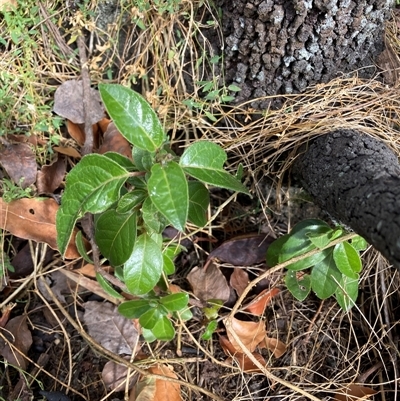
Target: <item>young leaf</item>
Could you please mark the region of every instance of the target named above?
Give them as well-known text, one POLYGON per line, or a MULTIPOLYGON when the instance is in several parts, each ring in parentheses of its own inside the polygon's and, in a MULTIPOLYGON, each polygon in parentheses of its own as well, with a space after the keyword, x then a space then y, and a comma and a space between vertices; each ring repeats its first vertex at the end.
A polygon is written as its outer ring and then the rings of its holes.
POLYGON ((156 151, 166 139, 162 126, 155 112, 143 97, 129 88, 120 85, 112 84, 99 84, 99 91, 108 113, 113 120, 120 133, 131 143, 139 148, 152 152, 156 151))
POLYGON ((216 320, 213 320, 209 322, 204 332, 201 337, 201 339, 206 340, 210 340, 212 336, 212 335, 215 331, 217 329, 218 323, 216 320))
POLYGON ((338 303, 344 311, 348 311, 350 309, 354 306, 358 296, 358 288, 359 286, 358 279, 353 279, 346 276, 342 274, 342 277, 337 288, 335 292, 336 299, 338 303))
POLYGON ((360 236, 357 236, 351 240, 351 244, 356 251, 360 251, 365 250, 368 246, 368 244, 366 240, 360 236))
POLYGON ((184 231, 187 220, 189 204, 188 184, 184 173, 181 167, 176 162, 172 161, 165 165, 155 164, 151 170, 151 175, 148 181, 148 190, 151 201, 162 215, 167 219, 170 224, 180 231, 184 231))
POLYGON ((62 203, 57 213, 56 221, 57 235, 57 242, 60 253, 63 255, 69 242, 76 220, 81 217, 87 212, 95 214, 100 213, 108 209, 119 198, 120 190, 122 186, 129 176, 129 173, 123 168, 106 156, 95 154, 91 154, 84 157, 71 171, 67 176, 66 183, 66 188, 62 198, 62 203))
POLYGON ((141 326, 147 329, 152 330, 162 315, 160 311, 157 307, 153 307, 146 312, 141 315, 139 319, 139 322, 141 326))
POLYGON ((138 318, 146 312, 153 308, 152 304, 151 306, 148 299, 139 299, 137 300, 133 300, 127 301, 119 305, 118 308, 119 313, 129 319, 134 319, 138 318))
POLYGON ((118 299, 123 299, 123 296, 116 291, 112 286, 101 274, 97 273, 96 274, 96 278, 98 282, 105 292, 112 296, 118 299))
POLYGON ((135 189, 130 192, 129 192, 122 196, 118 202, 117 209, 116 208, 117 213, 125 213, 132 210, 135 207, 142 203, 148 195, 146 191, 142 189, 135 189))
POLYGON ((308 233, 307 236, 314 245, 318 248, 323 248, 328 245, 331 241, 331 237, 333 233, 333 230, 327 227, 325 232, 317 233, 308 233))
POLYGON ((159 213, 157 209, 148 196, 143 203, 141 210, 143 219, 147 229, 149 229, 157 233, 161 233, 167 225, 166 219, 159 213))
POLYGON ((83 236, 81 231, 78 231, 75 238, 75 241, 77 249, 82 258, 87 262, 91 264, 93 264, 93 262, 88 255, 83 241, 83 236))
POLYGON ((226 172, 223 168, 223 166, 227 159, 226 153, 217 145, 211 142, 205 141, 200 141, 192 144, 184 151, 179 163, 187 174, 205 183, 239 192, 249 193, 245 186, 233 176, 226 172))
POLYGON ((168 341, 173 339, 175 335, 175 331, 173 326, 166 316, 164 316, 160 319, 159 319, 151 331, 158 340, 163 341, 168 341))
POLYGON ((134 147, 132 151, 132 155, 133 157, 134 163, 140 171, 150 171, 152 166, 154 165, 154 163, 155 153, 144 150, 137 147, 134 147))
POLYGON ((320 299, 325 299, 333 295, 337 288, 342 275, 337 268, 334 262, 332 252, 322 261, 314 266, 311 272, 311 286, 313 290, 320 299))
POLYGON ((175 267, 174 263, 171 259, 167 254, 163 253, 163 270, 166 275, 170 275, 174 273, 175 271, 175 267))
POLYGON ((176 294, 171 294, 164 297, 160 299, 160 303, 170 312, 177 311, 181 310, 187 306, 189 299, 189 298, 188 294, 184 293, 174 293, 176 294))
POLYGON ((333 257, 337 267, 339 271, 348 277, 354 279, 358 279, 358 274, 362 268, 362 263, 359 255, 357 251, 347 242, 343 242, 338 244, 334 248, 333 253, 333 257))
POLYGON ((201 183, 197 181, 188 181, 189 193, 189 207, 188 218, 191 222, 199 227, 205 226, 207 222, 206 212, 209 205, 209 193, 206 187, 201 183))
POLYGON ((306 274, 301 274, 298 278, 297 275, 299 274, 294 271, 288 271, 285 278, 285 283, 287 287, 291 293, 297 300, 302 301, 307 297, 310 292, 311 288, 311 280, 310 275, 306 274))
POLYGON ((105 212, 96 218, 95 223, 95 240, 101 252, 110 262, 112 266, 119 266, 126 262, 131 254, 135 243, 137 227, 136 226, 137 216, 136 212, 130 212, 122 214, 118 213, 115 209, 110 209, 105 212))
POLYGON ((147 293, 152 290, 159 280, 161 276, 163 265, 162 253, 159 246, 146 234, 142 234, 137 239, 133 251, 131 255, 125 264, 124 269, 124 280, 127 287, 130 292, 135 295, 142 295, 147 293))
POLYGON ((173 315, 183 321, 187 321, 193 318, 193 314, 191 311, 190 307, 186 307, 185 309, 174 312, 173 315))

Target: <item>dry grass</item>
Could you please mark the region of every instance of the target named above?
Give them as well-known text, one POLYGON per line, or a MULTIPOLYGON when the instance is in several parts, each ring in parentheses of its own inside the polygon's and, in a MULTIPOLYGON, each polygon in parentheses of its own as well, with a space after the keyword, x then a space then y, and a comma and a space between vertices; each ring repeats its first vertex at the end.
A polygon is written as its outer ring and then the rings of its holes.
MULTIPOLYGON (((225 106, 218 99, 206 102, 199 82, 213 78, 217 89, 222 79, 218 67, 209 60, 216 55, 204 32, 218 29, 217 11, 199 1, 182 0, 179 12, 159 14, 155 9, 140 11, 125 0, 113 24, 106 29, 99 29, 89 14, 68 11, 63 5, 47 1, 40 13, 42 19, 35 27, 38 31, 34 41, 37 46, 33 52, 20 44, 24 57, 17 57, 14 44, 0 55, 1 72, 15 77, 14 85, 5 91, 15 105, 1 124, 8 129, 26 127, 30 134, 38 133, 37 122, 50 122, 49 108, 42 114, 37 111, 40 106, 48 105, 55 87, 65 80, 79 77, 79 65, 67 44, 74 32, 73 24, 86 26, 90 39, 91 77, 94 84, 104 80, 107 71, 114 82, 137 85, 158 113, 172 140, 181 146, 196 138, 208 138, 223 146, 230 154, 230 167, 233 171, 241 162, 244 166, 246 181, 261 202, 263 210, 287 207, 288 196, 283 181, 298 147, 315 137, 337 128, 351 128, 379 138, 400 155, 398 115, 400 108, 400 95, 397 82, 387 85, 374 80, 364 81, 356 76, 344 77, 308 89, 306 93, 284 97, 284 108, 277 110, 253 110, 250 103, 237 106, 225 106), (277 206, 268 202, 272 192, 263 191, 265 175, 275 183, 271 191, 278 191, 277 206), (140 18, 145 27, 126 22, 140 18), (35 110, 21 120, 21 110, 31 110, 35 110), (215 122, 206 117, 208 112, 215 116, 215 122), (184 105, 189 101, 196 103, 195 108, 184 105), (127 35, 124 40, 119 33, 125 29, 127 35)), ((365 254, 359 305, 346 315, 330 299, 322 303, 312 297, 303 303, 295 302, 287 292, 282 292, 266 317, 271 336, 276 336, 288 344, 288 353, 280 360, 270 359, 270 372, 321 399, 351 383, 363 381, 381 391, 380 400, 396 400, 398 375, 400 278, 375 251, 370 250, 365 254), (366 377, 368 370, 376 368, 366 377)), ((213 391, 222 399, 239 401, 250 400, 303 400, 304 396, 259 375, 243 374, 238 367, 229 367, 222 361, 224 357, 217 342, 198 342, 201 324, 195 321, 183 327, 179 341, 204 355, 179 359, 171 357, 172 349, 164 344, 151 345, 148 352, 153 356, 142 363, 142 367, 160 360, 174 366, 184 384, 182 390, 186 400, 209 399, 191 384, 213 391)), ((49 308, 58 320, 63 349, 58 354, 59 366, 41 372, 59 389, 63 382, 74 394, 74 365, 81 351, 76 349, 76 338, 69 335, 64 318, 70 315, 64 307, 56 308, 43 299, 43 308, 49 308)), ((37 297, 36 281, 47 275, 53 265, 64 267, 62 260, 54 260, 51 266, 44 266, 36 253, 35 273, 18 283, 37 297)), ((97 371, 97 378, 78 393, 85 399, 93 399, 93 393, 102 395, 104 400, 115 396, 103 388, 97 371)), ((396 23, 395 19, 388 26, 387 41, 395 55, 399 54, 400 42, 396 23)), ((47 139, 59 134, 58 128, 52 127, 44 134, 47 139)), ((98 353, 108 359, 118 360, 117 356, 107 354, 92 343, 98 353)), ((74 335, 80 334, 90 343, 79 324, 75 323, 74 335)), ((282 283, 282 274, 273 277, 279 287, 282 283)), ((92 2, 90 11, 96 14, 97 2, 92 2)), ((43 165, 47 156, 42 154, 43 165)), ((0 29, 4 33, 4 21, 0 29)))

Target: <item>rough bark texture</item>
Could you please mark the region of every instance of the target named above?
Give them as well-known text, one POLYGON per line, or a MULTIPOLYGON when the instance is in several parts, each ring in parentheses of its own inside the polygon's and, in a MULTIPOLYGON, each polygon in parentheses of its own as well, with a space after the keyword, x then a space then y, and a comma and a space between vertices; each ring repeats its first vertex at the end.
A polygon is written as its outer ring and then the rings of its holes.
MULTIPOLYGON (((217 5, 222 8, 222 27, 225 39, 224 46, 226 85, 235 84, 242 88, 236 100, 240 102, 262 96, 303 91, 312 84, 326 82, 339 75, 372 64, 372 59, 383 49, 383 34, 384 23, 393 0, 254 0, 216 0, 217 5)), ((372 71, 363 69, 364 75, 370 75, 372 71)))
POLYGON ((388 259, 393 264, 400 268, 400 168, 396 155, 382 142, 358 132, 350 130, 341 130, 321 137, 312 142, 307 151, 297 159, 294 165, 294 172, 300 179, 305 189, 315 198, 315 202, 340 221, 349 226, 368 241, 388 259))

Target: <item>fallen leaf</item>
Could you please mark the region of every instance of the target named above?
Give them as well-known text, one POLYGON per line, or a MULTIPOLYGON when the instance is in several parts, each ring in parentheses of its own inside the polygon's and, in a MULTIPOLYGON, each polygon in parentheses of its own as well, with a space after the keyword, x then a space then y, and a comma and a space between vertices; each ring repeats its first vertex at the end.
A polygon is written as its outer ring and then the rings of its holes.
POLYGON ((339 392, 335 394, 334 401, 355 401, 368 400, 370 396, 378 393, 378 391, 371 389, 373 388, 358 385, 354 384, 350 384, 347 388, 343 390, 339 390, 339 392))
POLYGON ((204 300, 216 299, 224 301, 224 302, 228 300, 230 296, 230 288, 225 277, 217 266, 211 262, 206 269, 198 267, 193 268, 187 277, 187 279, 192 287, 194 293, 199 299, 204 300))
MULTIPOLYGON (((231 328, 239 338, 245 347, 251 352, 253 352, 261 341, 263 341, 266 335, 265 321, 254 322, 250 321, 242 321, 232 317, 231 324, 231 328)), ((229 330, 227 330, 227 333, 229 340, 235 349, 240 352, 243 352, 243 348, 237 342, 233 337, 229 330)))
POLYGON ((259 348, 264 348, 268 349, 273 353, 276 358, 279 358, 286 352, 287 348, 285 344, 281 341, 280 340, 275 338, 265 337, 261 343, 259 344, 259 348))
MULTIPOLYGON (((113 361, 108 361, 105 365, 102 371, 102 378, 106 387, 110 390, 120 391, 124 391, 126 384, 128 370, 125 365, 118 364, 113 361)), ((128 389, 132 389, 138 380, 138 376, 135 372, 131 371, 131 375, 129 378, 129 382, 128 389)), ((128 361, 130 358, 128 356, 128 361)))
POLYGON ((117 129, 114 123, 111 122, 108 127, 103 136, 103 142, 99 150, 99 154, 103 154, 109 151, 115 152, 132 159, 132 150, 130 144, 121 134, 117 129))
POLYGON ((37 168, 35 152, 32 150, 31 146, 25 143, 18 143, 2 147, 0 150, 0 163, 6 171, 12 181, 23 188, 26 188, 36 182, 37 168))
POLYGON ((74 158, 78 158, 78 159, 82 157, 80 153, 74 148, 70 147, 64 147, 56 146, 52 148, 54 150, 61 154, 74 158))
MULTIPOLYGON (((225 354, 229 357, 228 362, 235 363, 240 367, 242 371, 250 373, 262 373, 261 369, 257 366, 254 363, 247 355, 241 352, 237 352, 235 348, 226 336, 220 336, 219 339, 220 344, 225 354)), ((263 356, 256 352, 253 352, 252 355, 264 366, 267 364, 263 356)))
MULTIPOLYGON (((35 198, 29 199, 25 198, 6 203, 0 197, 0 227, 18 237, 31 240, 38 242, 45 242, 53 249, 57 250, 57 245, 56 241, 57 235, 55 222, 56 220, 56 214, 59 207, 58 203, 54 200, 50 198, 35 198)), ((75 245, 75 236, 77 231, 75 231, 67 248, 65 256, 68 260, 80 257, 75 245)))
POLYGON ((1 313, 2 314, 0 318, 0 328, 4 328, 8 321, 10 316, 11 311, 15 306, 17 304, 13 303, 9 303, 2 308, 1 313))
MULTIPOLYGON (((84 124, 76 124, 69 120, 67 120, 67 129, 70 136, 81 146, 83 146, 85 139, 84 124)), ((93 124, 92 127, 94 148, 98 148, 99 144, 99 128, 98 124, 93 124)))
POLYGON ((236 266, 248 266, 259 263, 265 262, 265 258, 266 252, 269 246, 275 239, 268 235, 262 234, 264 235, 254 235, 235 238, 225 242, 210 253, 208 259, 212 258, 216 258, 221 261, 236 266))
POLYGON ((243 269, 238 268, 234 268, 232 274, 230 278, 230 284, 235 290, 238 296, 241 296, 245 289, 246 289, 249 282, 249 277, 247 272, 243 269))
MULTIPOLYGON (((145 376, 138 382, 133 390, 135 393, 135 401, 181 401, 182 399, 180 388, 180 385, 169 381, 145 376)), ((155 365, 148 369, 148 372, 159 375, 172 378, 177 379, 176 374, 168 367, 164 365, 155 365)))
POLYGON ((25 357, 29 350, 32 344, 32 336, 26 322, 26 316, 21 315, 11 319, 1 331, 4 337, 8 339, 13 346, 12 348, 9 343, 4 341, 2 337, 0 343, 1 354, 7 361, 9 363, 15 366, 19 366, 22 370, 26 370, 28 361, 25 357))
POLYGON ((280 292, 280 290, 276 288, 274 288, 270 290, 264 290, 252 300, 249 304, 244 307, 244 310, 255 315, 259 316, 263 314, 267 305, 268 305, 271 299, 280 292))
POLYGON ((132 320, 126 318, 119 314, 116 306, 108 302, 87 301, 82 305, 85 309, 84 317, 84 321, 88 329, 88 334, 105 348, 110 351, 117 354, 126 354, 131 355, 136 353, 139 348, 138 344, 139 336, 138 332, 134 326, 132 320))
POLYGON ((59 155, 50 165, 44 166, 42 168, 37 175, 37 189, 39 194, 52 194, 60 185, 64 178, 66 170, 66 160, 63 155, 59 155))
MULTIPOLYGON (((54 97, 54 107, 53 109, 55 113, 71 121, 76 124, 84 124, 85 122, 83 98, 83 90, 82 81, 74 80, 70 80, 65 82, 57 88, 54 97)), ((101 120, 104 116, 104 111, 98 90, 91 88, 91 102, 89 110, 91 123, 94 124, 101 120)))

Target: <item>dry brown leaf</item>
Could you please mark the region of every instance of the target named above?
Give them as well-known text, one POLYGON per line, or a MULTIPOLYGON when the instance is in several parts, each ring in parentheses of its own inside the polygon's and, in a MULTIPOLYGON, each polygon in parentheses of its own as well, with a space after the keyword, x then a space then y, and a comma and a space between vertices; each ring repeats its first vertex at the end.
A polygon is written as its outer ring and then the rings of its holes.
POLYGON ((4 329, 1 329, 2 334, 13 344, 13 348, 1 338, 0 344, 1 355, 12 365, 21 367, 25 371, 27 367, 27 359, 23 356, 27 354, 32 344, 32 336, 26 322, 26 316, 21 315, 10 320, 6 325, 4 329))
MULTIPOLYGON (((105 365, 102 372, 102 378, 106 386, 109 390, 122 391, 125 389, 127 377, 128 370, 125 365, 118 364, 113 361, 108 361, 105 365)), ((131 375, 129 381, 128 389, 132 389, 136 383, 138 379, 138 375, 131 371, 131 375)), ((127 358, 130 359, 130 357, 127 358)))
POLYGON ((243 269, 238 268, 234 268, 232 274, 230 278, 230 284, 235 290, 238 296, 241 296, 244 291, 246 288, 249 282, 249 277, 247 272, 243 269))
POLYGON ((110 351, 117 354, 126 354, 130 355, 135 354, 140 348, 138 344, 139 339, 139 335, 132 321, 119 314, 116 306, 108 302, 87 301, 82 305, 85 309, 84 317, 84 321, 88 329, 89 335, 97 342, 110 351))
MULTIPOLYGON (((84 125, 82 124, 76 124, 69 120, 67 120, 67 129, 70 136, 81 146, 83 146, 85 139, 84 125)), ((93 124, 92 128, 94 145, 95 148, 98 148, 99 144, 99 128, 98 124, 93 124)))
POLYGON ((276 288, 274 288, 270 290, 264 290, 254 299, 246 306, 245 305, 244 310, 255 315, 259 316, 263 314, 267 305, 268 305, 271 299, 280 292, 280 290, 276 288))
POLYGON ((335 394, 334 401, 362 401, 367 400, 373 395, 377 394, 379 392, 371 388, 355 384, 351 384, 344 390, 340 391, 340 393, 335 394))
MULTIPOLYGON (((260 343, 265 338, 266 334, 265 322, 263 321, 256 322, 246 321, 242 321, 232 317, 231 324, 231 328, 236 334, 239 338, 245 347, 252 353, 260 343)), ((229 340, 233 346, 237 350, 235 351, 243 352, 243 348, 237 342, 233 337, 229 330, 227 332, 229 340)))
POLYGON ((275 239, 268 235, 262 234, 264 235, 251 235, 244 237, 235 238, 225 242, 210 253, 208 259, 212 258, 216 258, 225 263, 228 263, 235 266, 248 266, 259 263, 265 262, 265 258, 266 252, 270 244, 275 239))
POLYGON ((9 303, 3 307, 1 311, 0 324, 0 328, 4 328, 8 321, 12 310, 15 306, 17 304, 13 303, 9 303))
POLYGON ((52 148, 54 150, 61 154, 74 158, 78 158, 78 159, 82 157, 80 153, 74 148, 70 147, 64 147, 56 146, 52 148))
MULTIPOLYGON (((57 88, 54 97, 54 112, 59 115, 71 121, 76 124, 84 124, 85 120, 83 100, 83 90, 82 81, 74 80, 70 80, 65 82, 57 88)), ((91 104, 89 110, 91 123, 95 124, 104 117, 104 111, 98 90, 91 88, 91 104)))
POLYGON ((12 181, 24 188, 26 188, 35 183, 37 174, 37 168, 35 152, 32 150, 31 146, 25 143, 18 143, 6 146, 5 146, 0 149, 0 163, 6 171, 12 181))
POLYGON ((50 165, 44 166, 42 168, 37 175, 37 189, 39 194, 52 194, 60 185, 64 178, 66 170, 66 160, 64 156, 60 154, 50 165))
POLYGON ((216 299, 224 301, 224 302, 228 300, 230 296, 230 288, 225 277, 217 266, 211 262, 206 269, 198 267, 193 268, 187 277, 187 279, 192 287, 194 293, 199 299, 204 300, 216 299))
MULTIPOLYGON (((55 200, 51 199, 44 199, 38 198, 29 199, 25 198, 6 203, 0 197, 0 227, 18 237, 46 243, 53 249, 57 250, 57 245, 56 241, 57 235, 55 222, 56 220, 56 214, 59 206, 55 200)), ((76 231, 75 231, 67 248, 65 255, 66 259, 72 259, 80 257, 75 244, 75 239, 76 231)))
POLYGON ((103 138, 103 142, 99 150, 100 155, 109 151, 115 152, 132 159, 132 152, 130 144, 121 134, 117 129, 114 123, 111 122, 108 127, 104 134, 103 138))
MULTIPOLYGON (((261 373, 261 369, 255 365, 253 361, 245 354, 241 352, 237 352, 233 345, 226 336, 220 336, 219 340, 221 347, 226 355, 229 357, 228 362, 232 363, 236 363, 244 372, 261 373)), ((253 352, 252 355, 264 366, 267 364, 263 356, 256 352, 253 352)))
POLYGON ((273 353, 276 358, 279 358, 286 352, 287 348, 285 344, 281 341, 280 340, 275 338, 265 337, 261 343, 259 344, 259 348, 264 348, 268 349, 273 353))

